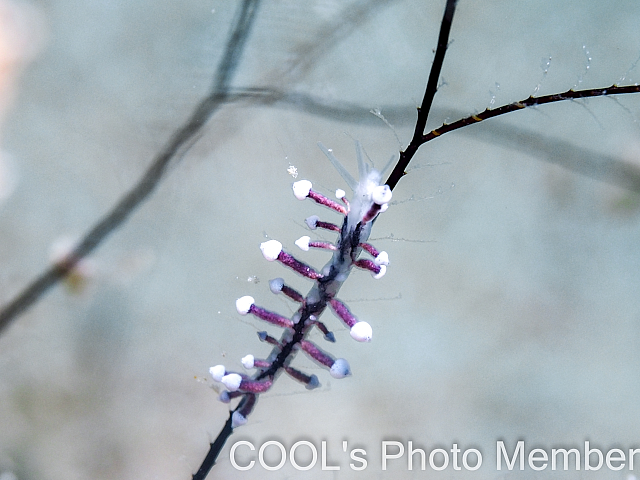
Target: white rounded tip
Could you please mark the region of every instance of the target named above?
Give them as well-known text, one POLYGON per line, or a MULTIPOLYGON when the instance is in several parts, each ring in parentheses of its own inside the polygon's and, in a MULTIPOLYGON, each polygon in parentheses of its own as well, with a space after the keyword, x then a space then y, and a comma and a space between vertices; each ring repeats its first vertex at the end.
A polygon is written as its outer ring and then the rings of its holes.
POLYGON ((209 372, 214 381, 220 382, 225 374, 226 372, 225 367, 222 365, 217 365, 210 368, 209 372))
POLYGON ((244 296, 236 300, 236 308, 239 314, 246 315, 249 311, 251 307, 255 302, 254 298, 250 296, 244 296))
POLYGON ((348 362, 342 358, 337 358, 330 369, 330 374, 333 378, 340 379, 350 375, 350 368, 348 362))
POLYGON ((301 237, 295 241, 295 243, 300 249, 304 251, 308 251, 309 249, 310 236, 303 236, 301 237))
POLYGON ((319 217, 317 215, 313 215, 305 219, 305 222, 310 230, 315 230, 317 227, 317 222, 319 221, 319 217))
POLYGON ((372 274, 372 275, 374 279, 378 279, 382 278, 385 274, 387 269, 386 266, 387 265, 380 265, 380 270, 376 275, 373 271, 372 274))
POLYGON ((269 261, 273 261, 277 259, 279 254, 282 250, 282 245, 279 241, 275 240, 269 240, 269 241, 261 243, 260 248, 264 257, 269 261))
POLYGON ((376 204, 381 205, 387 203, 391 200, 392 196, 392 192, 388 185, 381 185, 383 186, 378 186, 373 189, 372 194, 372 199, 376 204))
POLYGON ((250 355, 247 355, 241 359, 241 362, 244 368, 248 370, 253 368, 254 366, 254 360, 255 360, 253 355, 249 354, 250 355))
POLYGON ((385 265, 385 266, 389 264, 389 257, 386 251, 381 251, 378 255, 374 260, 374 264, 381 266, 381 265, 385 265))
POLYGON ((380 206, 380 210, 379 213, 384 213, 388 208, 388 203, 385 203, 380 206))
POLYGON ((294 182, 292 186, 294 195, 298 200, 303 200, 308 196, 310 191, 312 187, 312 183, 307 180, 302 180, 300 181, 294 182))
POLYGON ((225 390, 221 392, 218 398, 222 403, 226 403, 224 404, 230 403, 231 398, 230 400, 229 392, 226 390, 225 390))
POLYGON ((345 197, 346 196, 346 192, 345 191, 341 189, 337 189, 335 193, 336 197, 336 198, 341 199, 345 197))
POLYGON ((237 411, 232 413, 232 428, 237 428, 237 427, 245 425, 248 421, 246 417, 241 414, 237 411))
POLYGON ((242 380, 242 378, 239 374, 235 373, 231 373, 222 377, 221 381, 230 392, 234 392, 238 390, 242 380))
POLYGON ((277 294, 281 292, 283 287, 284 287, 284 280, 281 278, 276 278, 269 281, 269 286, 272 293, 277 294))
POLYGON ((307 385, 306 384, 306 389, 311 390, 316 388, 320 386, 320 382, 315 374, 314 374, 310 376, 310 379, 307 385))
POLYGON ((372 338, 372 328, 368 323, 363 321, 359 321, 354 324, 350 331, 352 338, 359 342, 370 342, 372 338))

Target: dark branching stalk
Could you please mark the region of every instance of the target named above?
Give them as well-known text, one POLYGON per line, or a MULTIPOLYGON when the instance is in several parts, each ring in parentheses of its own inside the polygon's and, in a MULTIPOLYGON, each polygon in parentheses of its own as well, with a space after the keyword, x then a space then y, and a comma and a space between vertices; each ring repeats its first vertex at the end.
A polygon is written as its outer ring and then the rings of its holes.
MULTIPOLYGON (((420 146, 443 134, 492 118, 530 107, 551 103, 569 100, 574 100, 602 96, 609 96, 633 93, 640 93, 640 85, 621 86, 613 85, 607 88, 589 89, 575 91, 571 90, 561 93, 535 97, 531 96, 526 99, 492 109, 486 109, 482 112, 459 120, 449 124, 445 124, 425 134, 426 118, 421 127, 416 129, 414 136, 409 146, 400 154, 400 158, 389 178, 388 183, 391 189, 406 173, 406 168, 420 146)), ((419 108, 419 119, 423 115, 423 109, 419 108)))
POLYGON ((561 93, 535 97, 531 96, 524 100, 516 102, 493 109, 486 109, 482 112, 459 120, 450 124, 444 124, 438 128, 433 130, 427 134, 423 134, 419 140, 421 145, 441 135, 484 120, 502 115, 529 107, 568 100, 574 100, 593 97, 604 96, 608 96, 640 92, 640 85, 622 86, 613 85, 607 88, 578 90, 578 91, 571 90, 561 93))
POLYGON ((593 97, 617 95, 631 93, 640 93, 640 85, 622 86, 613 85, 607 88, 581 90, 577 91, 571 90, 562 93, 536 97, 531 96, 526 99, 493 109, 487 109, 481 113, 467 117, 450 124, 444 124, 440 127, 425 134, 427 120, 436 91, 449 39, 449 34, 457 0, 448 0, 442 22, 437 48, 422 104, 418 109, 418 116, 412 140, 405 150, 401 152, 399 159, 386 183, 392 190, 396 186, 399 180, 406 174, 406 170, 411 160, 421 145, 441 135, 484 120, 502 115, 529 107, 568 100, 574 100, 593 97))
POLYGON ((92 252, 106 237, 120 226, 131 214, 155 189, 166 172, 170 162, 184 154, 196 136, 209 119, 227 100, 231 80, 235 72, 250 33, 260 0, 245 0, 240 7, 222 58, 216 72, 214 82, 209 95, 201 100, 185 124, 174 133, 162 151, 155 157, 147 171, 133 189, 124 196, 107 215, 100 220, 84 237, 64 261, 56 263, 38 277, 11 301, 0 310, 0 333, 18 316, 33 304, 53 286, 71 272, 78 262, 92 252))
MULTIPOLYGON (((210 446, 210 448, 206 456, 197 472, 192 477, 193 480, 202 480, 206 477, 210 470, 216 462, 217 458, 228 438, 233 432, 232 422, 233 422, 232 416, 234 412, 233 411, 229 413, 229 417, 216 439, 210 446)), ((239 404, 238 408, 240 408, 239 404)))
POLYGON ((386 184, 392 189, 396 186, 399 180, 404 176, 406 168, 422 143, 422 139, 433 100, 437 91, 440 75, 444 61, 445 55, 449 42, 449 37, 457 0, 447 0, 444 15, 441 24, 437 47, 422 103, 418 110, 418 116, 412 140, 406 149, 400 153, 400 157, 398 162, 387 180, 386 184))

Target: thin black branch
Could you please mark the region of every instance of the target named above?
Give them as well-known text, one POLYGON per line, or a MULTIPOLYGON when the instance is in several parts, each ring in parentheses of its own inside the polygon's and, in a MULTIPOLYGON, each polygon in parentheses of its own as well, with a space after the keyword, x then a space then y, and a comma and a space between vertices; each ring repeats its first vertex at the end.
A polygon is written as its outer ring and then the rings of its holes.
MULTIPOLYGON (((537 97, 530 96, 526 99, 493 109, 486 109, 482 112, 459 120, 450 124, 444 124, 426 134, 421 133, 417 140, 415 135, 407 149, 400 154, 400 158, 388 180, 390 188, 394 187, 402 176, 406 174, 406 169, 410 161, 421 145, 446 133, 489 119, 529 107, 569 100, 573 100, 603 96, 609 96, 633 93, 640 93, 640 85, 621 86, 613 85, 607 88, 587 89, 575 91, 571 89, 565 92, 537 97)), ((625 188, 636 188, 635 174, 633 179, 624 182, 625 188)), ((626 171, 632 171, 632 168, 627 167, 626 171)))
POLYGON ((233 411, 231 411, 227 420, 214 442, 210 444, 210 448, 202 464, 196 473, 192 476, 192 480, 204 480, 215 463, 224 445, 233 432, 232 423, 232 419, 233 411))
POLYGON ((422 136, 419 141, 419 146, 441 135, 484 120, 502 115, 529 107, 568 100, 572 100, 602 96, 608 96, 640 92, 640 85, 621 86, 613 85, 607 88, 578 90, 578 91, 571 90, 561 93, 537 97, 530 97, 524 100, 516 102, 493 109, 487 109, 480 113, 470 116, 449 124, 444 124, 440 127, 422 136))
POLYGON ((418 117, 413 137, 408 147, 401 154, 398 162, 386 182, 386 183, 392 190, 405 173, 407 166, 421 144, 421 140, 423 136, 431 106, 436 93, 439 79, 449 41, 449 37, 453 18, 455 11, 457 0, 447 0, 446 6, 441 25, 437 48, 430 73, 422 104, 418 111, 418 117))
MULTIPOLYGON (((493 109, 486 108, 483 112, 466 117, 450 124, 446 123, 424 135, 424 128, 426 124, 426 116, 423 117, 422 107, 419 110, 418 121, 414 136, 406 150, 400 153, 400 157, 387 182, 390 188, 394 188, 397 183, 406 173, 406 169, 420 146, 443 134, 489 119, 529 107, 569 100, 575 100, 594 97, 619 95, 633 93, 640 93, 640 85, 619 86, 614 84, 611 87, 579 90, 575 91, 571 89, 565 92, 537 97, 530 96, 526 99, 509 104, 493 109)), ((624 182, 626 188, 636 189, 636 180, 624 182)))
POLYGON ((236 70, 254 20, 259 0, 245 0, 242 4, 233 26, 231 35, 226 45, 223 57, 216 71, 215 79, 210 94, 199 103, 186 123, 174 133, 165 147, 154 159, 146 172, 134 188, 123 197, 108 214, 99 221, 83 238, 66 260, 51 267, 39 276, 11 301, 0 310, 0 333, 4 330, 17 316, 28 308, 53 286, 67 275, 81 259, 89 254, 111 233, 121 225, 129 216, 156 188, 172 160, 179 157, 190 146, 191 142, 216 110, 225 102, 228 95, 230 81, 236 70))

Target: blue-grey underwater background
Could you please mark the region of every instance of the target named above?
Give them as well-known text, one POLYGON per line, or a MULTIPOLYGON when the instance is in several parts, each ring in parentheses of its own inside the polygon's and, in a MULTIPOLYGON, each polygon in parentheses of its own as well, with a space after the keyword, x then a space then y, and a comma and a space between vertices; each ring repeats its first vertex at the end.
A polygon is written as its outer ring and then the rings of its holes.
MULTIPOLYGON (((585 439, 602 449, 640 447, 640 196, 618 171, 640 171, 640 99, 639 95, 556 104, 519 112, 448 134, 422 147, 394 194, 395 202, 376 222, 371 242, 390 254, 391 266, 381 281, 356 271, 339 294, 355 314, 373 325, 373 343, 358 345, 328 311, 323 319, 338 336, 334 345, 313 337, 326 351, 350 361, 354 376, 338 381, 300 355, 294 365, 318 375, 323 388, 310 392, 284 375, 259 401, 255 412, 230 440, 281 441, 287 448, 298 440, 327 441, 330 464, 340 464, 340 471, 296 471, 289 463, 279 471, 236 471, 229 462, 227 446, 209 478, 260 479, 513 478, 628 479, 631 471, 495 471, 495 442, 525 440, 527 448, 583 447, 585 439), (381 470, 380 447, 382 440, 412 441, 421 448, 480 448, 484 465, 476 472, 407 470, 406 457, 381 470), (352 471, 341 441, 368 451, 366 472, 352 471)), ((309 201, 299 202, 291 195, 289 166, 327 195, 345 184, 315 144, 322 140, 355 175, 354 138, 361 141, 369 157, 381 168, 400 148, 393 130, 367 110, 378 108, 406 146, 430 68, 444 1, 264 1, 233 84, 276 88, 288 94, 309 94, 327 104, 344 107, 341 114, 302 109, 299 105, 236 103, 219 110, 187 153, 175 161, 154 194, 84 262, 85 288, 59 284, 0 335, 0 472, 8 479, 190 479, 227 417, 228 406, 218 402, 207 369, 218 362, 241 371, 240 358, 248 353, 263 357, 270 349, 255 336, 266 325, 235 313, 235 298, 252 294, 258 304, 290 315, 294 306, 268 292, 268 279, 280 276, 304 292, 311 283, 262 258, 258 243, 275 237, 300 259, 319 267, 328 259, 325 252, 297 253, 293 241, 307 232, 303 219, 314 214, 333 222, 339 217, 309 201)), ((232 1, 66 0, 2 1, 7 35, 3 74, 0 131, 2 198, 0 206, 0 304, 5 304, 51 263, 52 247, 81 236, 129 190, 209 88, 239 2, 232 1)), ((636 1, 460 0, 429 129, 485 109, 540 94, 640 81, 640 4, 636 1)))

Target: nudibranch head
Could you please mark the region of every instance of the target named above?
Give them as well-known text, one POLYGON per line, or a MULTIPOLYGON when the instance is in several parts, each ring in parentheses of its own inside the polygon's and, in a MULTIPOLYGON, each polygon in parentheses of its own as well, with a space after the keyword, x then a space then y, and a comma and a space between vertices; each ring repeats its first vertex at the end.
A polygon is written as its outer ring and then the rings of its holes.
MULTIPOLYGON (((392 196, 392 192, 388 185, 381 185, 382 174, 377 170, 372 168, 364 159, 361 144, 356 141, 356 150, 359 174, 359 178, 357 182, 333 154, 334 153, 319 142, 318 145, 341 175, 345 181, 353 191, 353 198, 350 203, 350 209, 348 215, 348 228, 351 230, 355 229, 356 225, 366 218, 374 205, 378 205, 379 211, 385 211, 392 196)), ((376 216, 366 220, 367 222, 376 216)))

